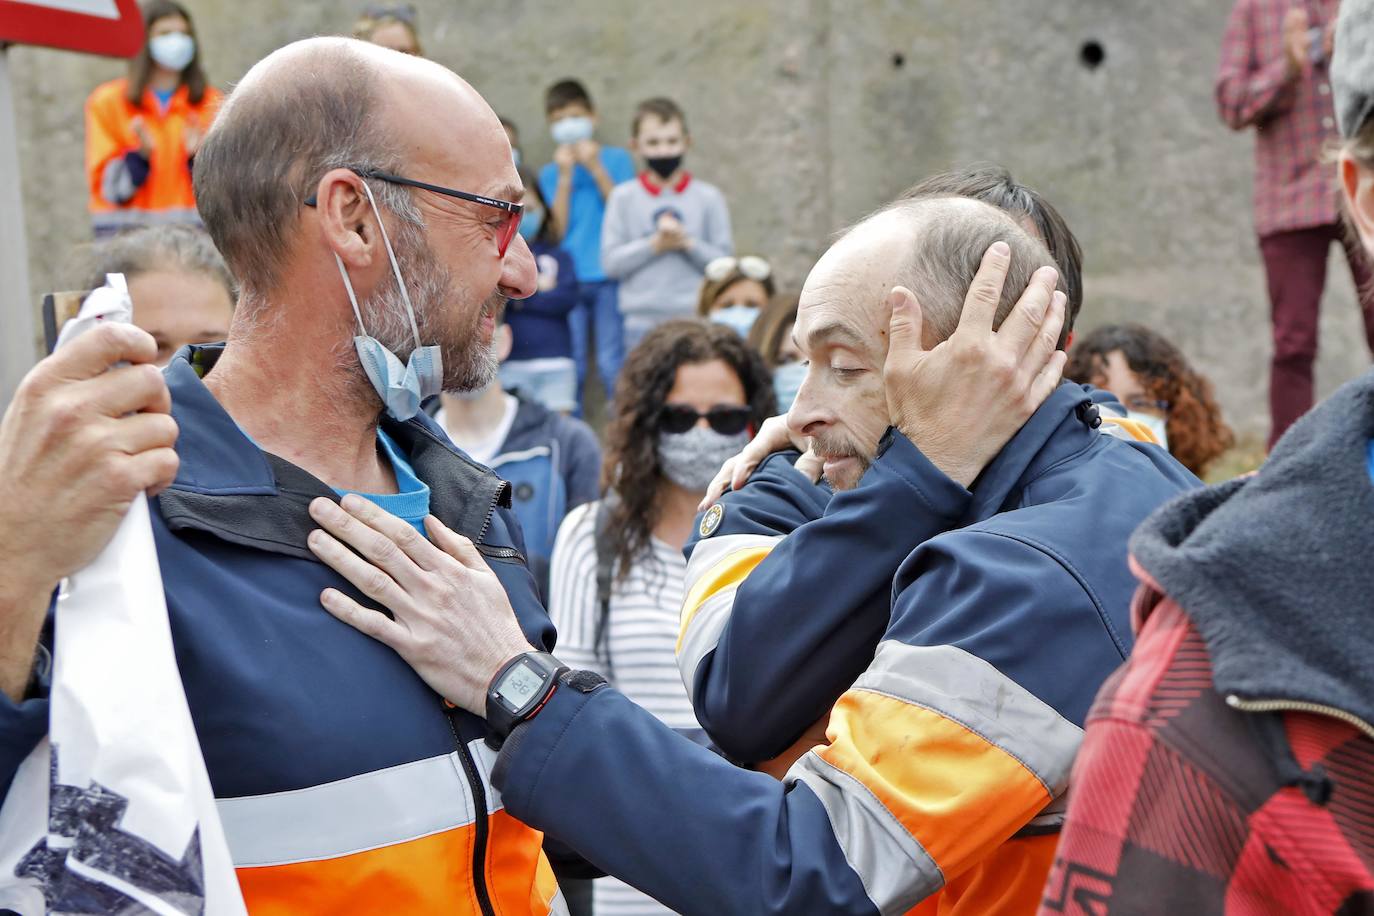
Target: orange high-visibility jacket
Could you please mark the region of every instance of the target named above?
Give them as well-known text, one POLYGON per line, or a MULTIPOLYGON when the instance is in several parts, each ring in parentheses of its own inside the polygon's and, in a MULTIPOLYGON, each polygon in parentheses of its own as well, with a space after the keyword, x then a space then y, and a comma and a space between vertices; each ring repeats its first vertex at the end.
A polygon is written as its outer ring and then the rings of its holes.
POLYGON ((179 86, 163 112, 152 90, 146 90, 140 105, 132 105, 126 98, 128 80, 122 77, 97 87, 88 98, 85 110, 86 132, 86 167, 89 191, 89 208, 97 236, 132 226, 163 222, 198 222, 185 140, 188 124, 207 131, 222 99, 222 93, 208 86, 200 103, 192 105, 186 85, 179 86), (141 186, 134 187, 123 164, 123 157, 141 146, 132 125, 137 116, 141 116, 154 141, 147 177, 141 186))

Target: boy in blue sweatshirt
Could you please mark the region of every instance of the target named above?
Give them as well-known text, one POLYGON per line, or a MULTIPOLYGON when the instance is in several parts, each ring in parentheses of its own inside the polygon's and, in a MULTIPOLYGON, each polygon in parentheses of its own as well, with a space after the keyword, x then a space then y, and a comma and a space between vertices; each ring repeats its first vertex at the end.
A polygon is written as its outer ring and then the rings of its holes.
POLYGON ((594 138, 598 118, 591 98, 582 83, 568 78, 552 85, 546 93, 546 110, 552 138, 557 145, 553 161, 540 169, 538 186, 562 235, 562 247, 571 255, 579 284, 578 303, 569 316, 579 393, 586 376, 589 358, 589 334, 594 330, 596 342, 595 362, 607 394, 611 394, 624 354, 621 319, 615 282, 602 270, 600 250, 605 202, 615 185, 634 178, 634 164, 627 149, 599 144, 594 138))

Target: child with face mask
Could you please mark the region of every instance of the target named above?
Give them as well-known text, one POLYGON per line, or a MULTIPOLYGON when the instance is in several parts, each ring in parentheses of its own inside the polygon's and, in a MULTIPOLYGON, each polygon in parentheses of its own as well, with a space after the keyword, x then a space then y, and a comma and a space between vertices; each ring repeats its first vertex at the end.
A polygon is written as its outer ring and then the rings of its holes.
POLYGON ((729 211, 721 191, 683 169, 683 160, 691 145, 683 110, 669 98, 653 98, 639 104, 632 123, 632 147, 645 164, 638 180, 619 185, 609 197, 602 237, 602 263, 608 275, 620 280, 620 306, 625 322, 625 342, 630 347, 661 322, 693 315, 705 268, 714 260, 733 253, 729 211))
POLYGON ((772 268, 768 261, 756 255, 747 255, 743 257, 726 256, 715 259, 706 265, 698 299, 697 312, 699 316, 732 328, 743 338, 748 339, 754 325, 767 308, 775 290, 772 268))
MULTIPOLYGON (((775 408, 770 378, 759 356, 731 329, 699 321, 673 321, 653 330, 627 358, 608 427, 603 467, 603 500, 573 509, 561 526, 553 550, 549 614, 559 633, 559 658, 568 665, 595 670, 661 720, 696 740, 704 740, 674 658, 686 570, 683 548, 694 528, 697 504, 720 466, 739 451, 775 408)), ((672 912, 614 878, 596 880, 595 910, 636 916, 672 912)))
POLYGON ((173 0, 150 0, 142 9, 147 31, 144 48, 130 62, 128 75, 97 87, 87 99, 85 114, 86 136, 85 156, 93 234, 101 238, 139 225, 177 223, 199 225, 191 181, 191 166, 195 155, 221 101, 222 94, 207 82, 189 10, 173 0))
POLYGON ((612 391, 624 354, 621 313, 618 307, 616 284, 602 268, 601 243, 605 203, 615 185, 634 178, 633 161, 628 150, 596 142, 597 114, 590 95, 580 82, 566 78, 547 89, 545 104, 551 137, 556 145, 553 161, 541 167, 538 186, 554 222, 561 228, 561 246, 571 257, 578 286, 578 302, 568 318, 577 370, 577 390, 581 392, 589 364, 595 364, 607 395, 612 391), (596 354, 589 353, 589 342, 595 336, 596 354))

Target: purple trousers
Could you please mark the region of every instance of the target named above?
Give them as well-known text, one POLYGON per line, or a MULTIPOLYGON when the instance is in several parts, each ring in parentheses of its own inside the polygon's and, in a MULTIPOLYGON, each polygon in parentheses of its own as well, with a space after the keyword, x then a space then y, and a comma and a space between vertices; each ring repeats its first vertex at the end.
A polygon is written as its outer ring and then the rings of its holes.
POLYGON ((1367 256, 1358 242, 1351 242, 1338 224, 1276 233, 1260 238, 1260 247, 1266 271, 1271 310, 1274 345, 1270 377, 1271 432, 1268 444, 1271 448, 1293 422, 1314 405, 1313 366, 1317 352, 1319 306, 1325 283, 1328 254, 1332 242, 1341 243, 1358 292, 1367 343, 1374 354, 1374 291, 1367 256))

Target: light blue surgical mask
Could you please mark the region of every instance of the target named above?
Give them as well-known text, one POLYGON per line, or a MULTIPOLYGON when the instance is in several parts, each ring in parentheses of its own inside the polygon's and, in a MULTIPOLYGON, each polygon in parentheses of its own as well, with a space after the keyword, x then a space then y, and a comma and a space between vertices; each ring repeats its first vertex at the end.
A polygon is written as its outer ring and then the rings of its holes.
POLYGON ((708 315, 709 321, 729 327, 736 331, 741 338, 747 338, 751 329, 758 317, 761 311, 760 307, 745 305, 731 305, 726 307, 715 310, 708 315))
POLYGON ((789 411, 795 400, 807 373, 807 367, 805 363, 799 361, 780 365, 773 370, 773 383, 778 406, 778 411, 781 415, 789 411))
POLYGON ((544 219, 544 213, 538 209, 527 205, 524 209, 518 231, 526 241, 533 241, 542 227, 544 219))
POLYGON ((149 56, 159 65, 169 70, 180 72, 191 62, 195 54, 195 41, 190 35, 182 32, 169 32, 150 39, 148 43, 149 56))
POLYGON ((592 138, 595 128, 594 122, 587 116, 571 116, 562 118, 552 123, 550 127, 550 133, 554 142, 559 145, 572 144, 592 138))
POLYGON ((374 212, 410 323, 415 344, 404 367, 396 356, 379 341, 367 334, 356 297, 345 267, 336 253, 335 258, 361 331, 353 340, 359 359, 370 381, 383 403, 387 414, 400 422, 409 420, 419 412, 422 401, 442 391, 443 367, 440 346, 422 346, 414 311, 381 215, 370 187, 363 181, 364 189, 374 212))
POLYGON ((1138 422, 1148 429, 1163 448, 1168 449, 1168 439, 1166 430, 1167 420, 1154 414, 1138 412, 1127 410, 1126 417, 1131 420, 1138 422))

